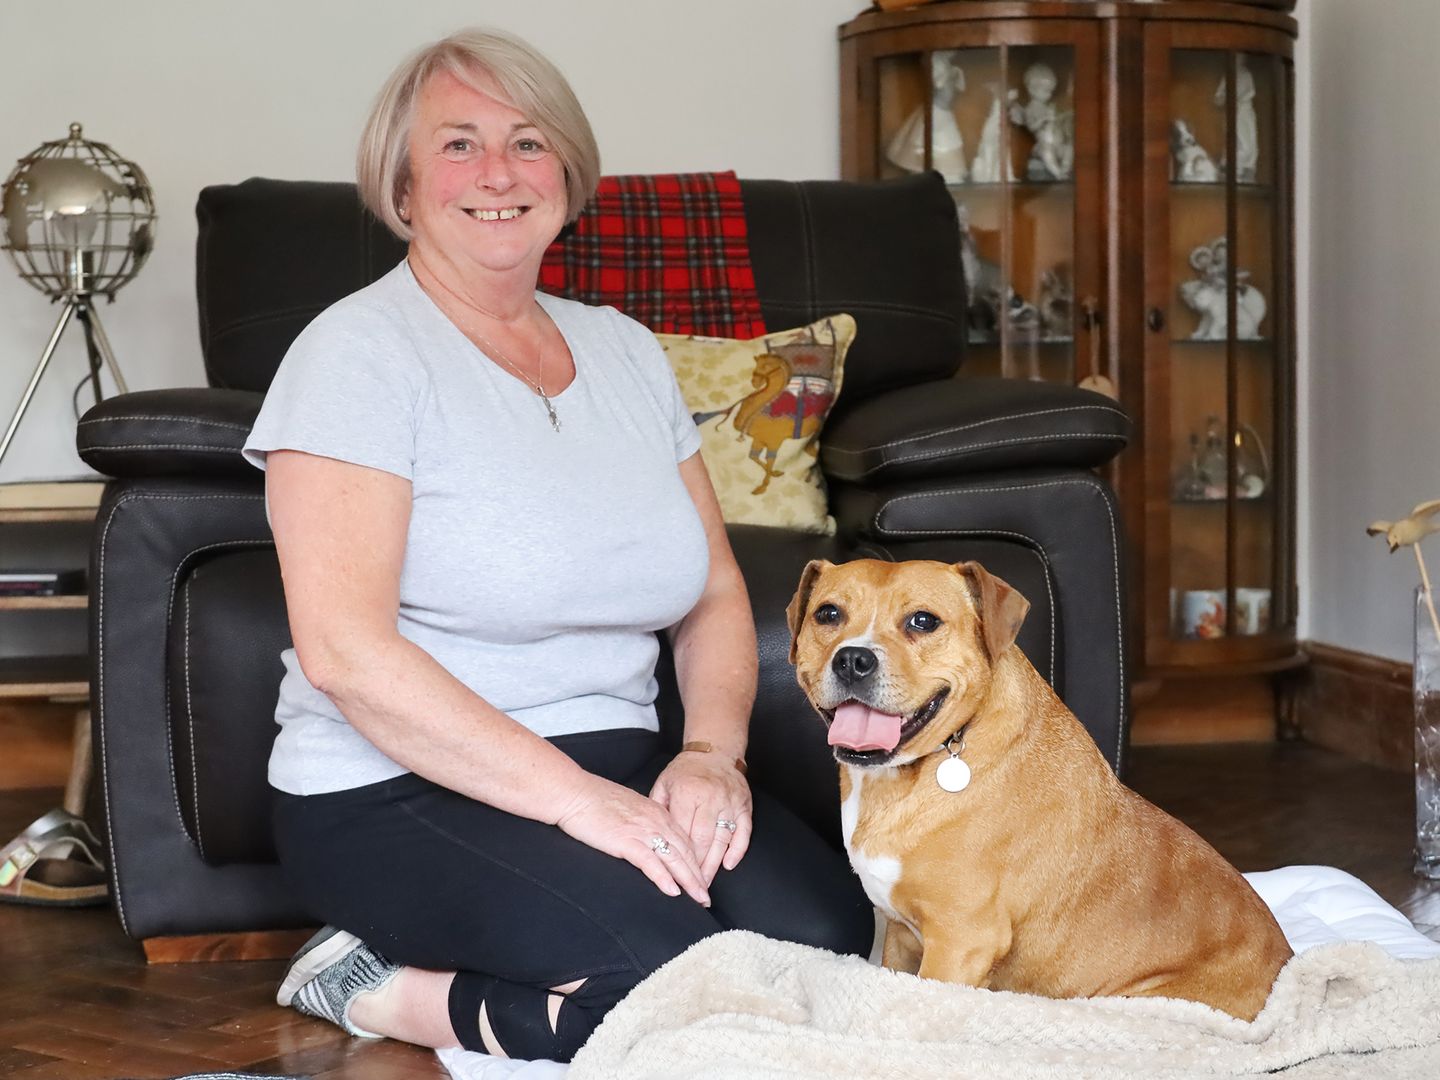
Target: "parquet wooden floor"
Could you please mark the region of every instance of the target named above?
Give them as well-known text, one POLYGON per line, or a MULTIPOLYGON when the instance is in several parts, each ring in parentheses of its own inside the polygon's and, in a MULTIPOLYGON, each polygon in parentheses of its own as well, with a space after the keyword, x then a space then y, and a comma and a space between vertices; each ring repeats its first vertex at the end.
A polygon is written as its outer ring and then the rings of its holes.
MULTIPOLYGON (((335 1027, 274 1006, 272 993, 283 966, 279 961, 145 966, 138 945, 126 939, 108 908, 68 911, 0 905, 0 1077, 28 1080, 104 1080, 165 1077, 197 1071, 236 1069, 264 1073, 312 1075, 319 1080, 408 1080, 446 1075, 430 1052, 394 1043, 350 1039, 335 1027)), ((1440 941, 1440 884, 1419 882, 1408 873, 1413 794, 1409 775, 1383 771, 1300 743, 1265 746, 1143 748, 1134 750, 1130 781, 1143 794, 1196 828, 1244 871, 1297 863, 1330 863, 1357 874, 1440 941)), ((9 838, 59 799, 58 790, 0 792, 0 836, 9 838)))

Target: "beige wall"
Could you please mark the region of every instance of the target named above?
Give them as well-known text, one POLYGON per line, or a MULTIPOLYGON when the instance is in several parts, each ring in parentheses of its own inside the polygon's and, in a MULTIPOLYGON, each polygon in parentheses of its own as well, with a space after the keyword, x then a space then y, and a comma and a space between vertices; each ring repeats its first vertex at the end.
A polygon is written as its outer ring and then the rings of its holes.
MULTIPOLYGON (((0 75, 0 156, 17 157, 78 121, 148 170, 162 213, 156 251, 142 275, 101 312, 133 388, 201 384, 193 296, 193 203, 201 185, 255 175, 347 179, 358 126, 375 87, 406 49, 460 25, 481 20, 515 30, 547 51, 569 75, 596 125, 608 172, 732 168, 749 176, 822 177, 837 175, 836 26, 861 8, 861 0, 633 0, 615 4, 573 0, 436 0, 364 10, 347 0, 149 0, 137 5, 71 0, 63 30, 43 4, 6 4, 0 37, 8 47, 0 75)), ((1433 0, 1302 0, 1298 81, 1301 412, 1300 565, 1302 635, 1364 651, 1403 658, 1408 652, 1408 592, 1416 577, 1413 558, 1386 555, 1362 526, 1440 494, 1440 430, 1435 423, 1440 395, 1440 303, 1428 291, 1440 278, 1440 227, 1435 212, 1440 163, 1431 72, 1440 31, 1440 4, 1433 0)), ((69 396, 85 368, 80 337, 72 327, 3 466, 0 480, 76 473, 69 396)), ((0 423, 6 421, 51 328, 56 312, 15 276, 0 264, 0 423)))
MULTIPOLYGON (((819 178, 838 176, 838 49, 835 28, 864 7, 862 0, 495 0, 422 0, 416 3, 358 4, 350 0, 169 0, 69 0, 61 6, 0 0, 0 162, 10 162, 82 121, 87 134, 139 163, 155 186, 160 213, 157 248, 139 277, 100 312, 131 389, 202 384, 193 293, 194 202, 202 185, 260 176, 348 180, 362 118, 385 75, 409 49, 469 23, 503 26, 531 40, 564 69, 592 118, 607 172, 681 171, 731 168, 750 177, 819 178)), ((85 472, 73 449, 72 389, 85 372, 83 337, 71 327, 0 470, 0 481, 85 472)), ((57 312, 0 257, 0 425, 6 424, 55 322, 57 312)))
MULTIPOLYGON (((1369 521, 1405 514, 1421 500, 1440 498, 1440 299, 1433 290, 1440 284, 1440 140, 1436 140, 1436 49, 1440 42, 1440 4, 1432 0, 1387 0, 1383 3, 1311 0, 1303 31, 1308 35, 1314 86, 1310 99, 1310 332, 1305 439, 1309 465, 1300 503, 1308 534, 1308 572, 1302 582, 1306 627, 1312 639, 1383 656, 1410 658, 1410 592, 1419 577, 1409 552, 1387 555, 1380 541, 1363 535, 1369 521)), ((1440 572, 1440 546, 1433 542, 1428 554, 1440 572)))

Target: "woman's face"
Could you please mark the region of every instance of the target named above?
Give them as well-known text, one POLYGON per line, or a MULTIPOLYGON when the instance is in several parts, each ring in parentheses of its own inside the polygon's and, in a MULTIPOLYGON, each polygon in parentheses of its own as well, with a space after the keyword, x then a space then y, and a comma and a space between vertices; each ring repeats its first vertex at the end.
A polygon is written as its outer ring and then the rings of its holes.
POLYGON ((543 253, 561 229, 567 216, 567 191, 562 165, 546 137, 520 112, 500 98, 500 89, 485 75, 476 80, 487 92, 477 91, 444 70, 432 76, 420 90, 409 142, 411 177, 405 194, 414 243, 424 252, 433 252, 463 271, 481 268, 493 272, 518 272, 536 278, 543 253))

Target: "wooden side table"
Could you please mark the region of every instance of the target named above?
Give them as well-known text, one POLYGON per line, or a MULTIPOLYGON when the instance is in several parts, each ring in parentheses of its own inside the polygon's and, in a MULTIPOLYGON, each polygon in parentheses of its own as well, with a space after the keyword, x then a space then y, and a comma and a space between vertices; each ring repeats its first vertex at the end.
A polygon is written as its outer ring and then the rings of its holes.
MULTIPOLYGON (((91 774, 91 721, 89 705, 88 656, 0 657, 0 701, 45 701, 74 706, 72 758, 63 801, 64 809, 81 817, 91 774)), ((40 505, 0 506, 0 530, 24 524, 83 523, 94 522, 102 484, 86 482, 82 485, 90 505, 57 507, 40 505)), ((87 594, 47 596, 0 596, 0 618, 17 611, 62 611, 85 610, 88 606, 87 594)), ((13 502, 19 489, 34 488, 36 498, 29 500, 19 491, 19 501, 44 501, 43 492, 54 489, 54 484, 18 485, 4 485, 13 502)))

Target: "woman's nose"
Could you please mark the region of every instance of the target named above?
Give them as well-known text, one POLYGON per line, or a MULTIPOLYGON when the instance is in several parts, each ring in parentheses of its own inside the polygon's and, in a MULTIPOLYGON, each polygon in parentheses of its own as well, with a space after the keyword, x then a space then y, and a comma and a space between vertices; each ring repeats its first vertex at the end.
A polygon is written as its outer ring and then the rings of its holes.
POLYGON ((477 186, 490 190, 501 191, 507 190, 514 182, 512 164, 505 153, 487 152, 480 155, 476 168, 475 182, 477 186))

